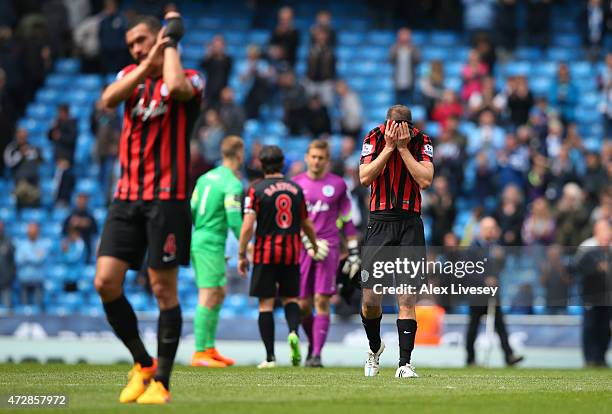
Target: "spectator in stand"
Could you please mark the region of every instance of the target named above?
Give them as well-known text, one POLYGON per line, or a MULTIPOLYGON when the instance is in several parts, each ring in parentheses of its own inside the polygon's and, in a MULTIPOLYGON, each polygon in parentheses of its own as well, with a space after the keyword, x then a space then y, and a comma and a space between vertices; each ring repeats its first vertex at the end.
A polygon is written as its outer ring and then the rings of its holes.
POLYGON ((553 159, 557 158, 560 154, 563 143, 563 126, 560 121, 555 118, 550 121, 548 125, 548 134, 546 135, 545 142, 546 155, 550 158, 553 159))
POLYGON ((544 139, 548 133, 548 127, 549 123, 556 119, 556 113, 549 107, 547 98, 541 96, 535 98, 535 103, 530 112, 528 122, 529 126, 533 129, 536 136, 542 140, 544 139))
POLYGON ((339 80, 336 84, 336 91, 339 99, 340 119, 340 132, 342 135, 349 136, 356 140, 360 138, 363 120, 362 117, 362 105, 359 97, 348 85, 344 80, 339 80))
POLYGON ((200 150, 200 146, 196 140, 190 140, 190 171, 189 190, 189 194, 193 193, 193 190, 199 177, 208 171, 213 168, 213 165, 209 164, 203 156, 200 150))
POLYGON ((532 165, 527 177, 527 200, 530 202, 540 197, 547 196, 548 191, 547 191, 550 181, 549 162, 546 156, 536 152, 532 158, 532 165))
POLYGON ((578 89, 572 81, 571 82, 569 68, 567 63, 560 63, 558 67, 557 81, 552 83, 549 93, 549 103, 559 112, 562 122, 566 124, 574 120, 574 111, 577 104, 578 96, 578 89))
POLYGON ((90 119, 90 128, 96 139, 95 148, 96 156, 100 167, 99 172, 98 179, 104 195, 107 201, 112 198, 111 189, 111 184, 113 181, 113 172, 118 153, 118 146, 120 138, 122 120, 116 110, 104 107, 100 99, 96 103, 90 119))
POLYGON ((101 71, 100 52, 100 41, 99 36, 100 24, 105 14, 102 12, 87 17, 78 24, 74 31, 74 43, 77 50, 77 54, 81 60, 81 69, 87 73, 96 73, 101 71))
MULTIPOLYGON (((14 105, 6 87, 6 73, 0 66, 0 153, 3 153, 11 138, 13 136, 16 118, 16 114, 14 105)), ((0 177, 4 176, 4 162, 3 157, 0 157, 0 177)))
POLYGON ((499 187, 504 188, 509 185, 513 184, 522 189, 526 188, 526 176, 529 170, 530 164, 529 150, 527 146, 520 142, 512 132, 506 134, 504 148, 497 153, 497 162, 499 171, 498 182, 499 187))
POLYGON ((299 32, 294 27, 293 19, 294 17, 293 8, 286 6, 280 9, 278 13, 278 20, 277 25, 271 35, 269 43, 275 45, 282 47, 284 57, 292 68, 295 67, 297 56, 297 51, 299 44, 299 32))
POLYGON ((526 245, 548 245, 554 241, 555 233, 555 219, 553 214, 547 201, 543 196, 534 200, 530 207, 530 212, 523 224, 522 235, 522 239, 526 245))
POLYGON ((315 40, 315 31, 322 29, 328 33, 328 43, 330 47, 335 48, 337 43, 337 39, 336 32, 332 26, 332 17, 331 13, 327 10, 320 10, 317 14, 315 19, 315 23, 311 26, 310 31, 310 39, 313 44, 315 40))
POLYGON ((43 303, 43 284, 45 277, 44 267, 48 260, 51 252, 51 244, 50 240, 40 238, 40 233, 39 224, 32 222, 27 225, 27 239, 20 241, 17 245, 16 255, 15 259, 17 266, 17 274, 21 290, 21 304, 33 304, 42 307, 43 303), (34 300, 29 300, 31 296, 34 300))
POLYGON ((17 200, 17 208, 28 207, 39 207, 41 194, 39 184, 40 179, 39 170, 39 165, 42 161, 41 151, 38 147, 32 146, 28 143, 28 131, 22 127, 16 130, 15 140, 9 143, 4 152, 4 157, 5 165, 11 169, 15 185, 14 193, 17 200))
POLYGON ((487 66, 489 73, 493 73, 495 66, 497 57, 496 55, 496 51, 493 46, 490 35, 488 34, 482 34, 477 36, 474 42, 474 48, 479 54, 482 62, 487 66))
POLYGON ((598 202, 600 192, 612 181, 612 177, 608 177, 608 173, 602 164, 602 160, 600 158, 600 154, 591 151, 586 153, 586 169, 581 178, 581 185, 586 197, 585 201, 589 209, 594 208, 598 202))
MULTIPOLYGON (((5 74, 4 80, 5 84, 2 88, 4 97, 12 104, 5 106, 4 104, 2 110, 5 115, 10 115, 9 119, 16 121, 17 117, 23 110, 27 101, 28 96, 24 93, 24 89, 28 89, 31 86, 26 84, 26 80, 23 66, 24 62, 22 49, 13 36, 13 32, 10 27, 0 25, 0 66, 5 74)), ((14 132, 11 129, 11 133, 7 135, 8 138, 12 137, 14 132)))
POLYGON ((70 116, 70 110, 68 104, 62 104, 58 106, 58 113, 56 118, 48 133, 48 138, 53 142, 55 160, 64 159, 72 163, 74 159, 74 154, 76 146, 77 134, 77 121, 70 116))
POLYGON ((552 0, 528 0, 527 13, 527 20, 528 38, 532 45, 544 48, 548 47, 550 27, 550 20, 552 0))
POLYGON ((563 250, 561 246, 555 244, 548 247, 546 251, 545 259, 540 261, 540 284, 545 288, 545 297, 547 312, 554 314, 564 313, 568 304, 571 281, 571 276, 568 270, 568 266, 564 263, 563 250))
POLYGON ((88 206, 89 196, 87 193, 79 193, 76 198, 76 206, 65 220, 63 226, 62 234, 65 236, 69 236, 69 230, 74 230, 78 231, 79 237, 83 240, 84 244, 86 262, 90 262, 93 256, 93 247, 94 237, 98 232, 97 223, 90 211, 88 206))
POLYGON ((48 133, 49 139, 52 140, 54 147, 54 155, 56 163, 56 173, 54 178, 56 191, 56 201, 66 206, 70 204, 75 182, 75 178, 72 169, 77 138, 77 121, 70 116, 69 106, 65 104, 61 104, 58 108, 58 115, 48 133))
POLYGON ((455 92, 451 89, 448 89, 443 92, 442 100, 435 105, 433 109, 431 119, 439 123, 442 129, 446 128, 447 120, 451 117, 461 117, 463 114, 463 107, 459 101, 455 92))
POLYGON ((600 103, 599 110, 603 113, 604 123, 604 130, 605 138, 609 139, 612 138, 612 52, 607 52, 605 59, 605 70, 598 79, 599 87, 603 95, 603 98, 600 103))
POLYGON ((457 212, 452 194, 449 188, 448 180, 443 176, 438 175, 433 182, 433 192, 429 194, 429 201, 427 210, 432 219, 431 238, 431 244, 434 246, 442 246, 444 235, 451 231, 456 217, 457 212))
POLYGON ((195 137, 200 146, 200 151, 211 166, 215 166, 221 159, 220 146, 221 142, 226 135, 225 131, 218 112, 214 109, 209 109, 198 120, 194 128, 195 137))
POLYGON ((225 53, 225 41, 222 35, 215 35, 208 47, 206 54, 204 58, 199 65, 206 76, 205 94, 206 104, 207 108, 217 108, 220 102, 221 91, 228 85, 229 77, 231 73, 232 65, 232 58, 225 53))
POLYGON ((15 248, 10 238, 5 234, 4 227, 4 222, 0 221, 0 269, 3 269, 0 273, 0 305, 7 308, 12 308, 12 290, 14 282, 16 278, 15 253, 15 248))
POLYGON ((578 246, 588 235, 589 229, 588 225, 589 221, 589 211, 584 202, 584 194, 580 187, 575 183, 571 182, 566 184, 563 188, 562 197, 557 203, 556 220, 557 224, 556 243, 562 246, 578 246))
POLYGON ((398 30, 396 42, 392 47, 390 51, 390 59, 394 67, 395 104, 411 105, 414 101, 414 92, 416 81, 416 66, 420 60, 420 53, 418 49, 412 42, 412 33, 406 26, 398 30))
POLYGON ((219 109, 219 115, 226 135, 236 135, 241 136, 243 132, 245 120, 245 114, 243 108, 239 105, 235 103, 234 96, 234 90, 230 87, 225 87, 221 92, 221 99, 219 109))
POLYGON ((511 91, 507 101, 507 105, 512 126, 516 128, 521 125, 526 124, 529 118, 529 114, 534 103, 534 99, 529 87, 526 76, 522 75, 516 78, 516 83, 515 88, 511 91))
POLYGON ((419 80, 420 91, 423 98, 428 118, 432 118, 431 117, 435 103, 441 100, 445 89, 444 84, 444 72, 442 60, 435 60, 430 63, 429 71, 419 80))
POLYGON ((583 34, 583 43, 591 60, 594 61, 598 59, 600 54, 600 49, 603 43, 607 31, 605 14, 611 12, 610 7, 606 12, 606 7, 602 4, 602 0, 588 0, 586 5, 582 13, 580 24, 583 34))
POLYGON ((66 234, 61 243, 61 252, 62 256, 61 258, 63 263, 70 266, 69 270, 77 270, 76 266, 86 263, 86 251, 85 244, 81 236, 80 230, 73 226, 69 226, 66 234))
POLYGON ((608 220, 612 222, 612 187, 608 186, 600 195, 599 203, 593 210, 590 217, 590 221, 593 223, 599 220, 608 220))
POLYGON ((30 28, 24 28, 25 23, 18 28, 17 32, 22 40, 20 46, 21 62, 19 62, 19 71, 23 73, 24 81, 21 92, 24 97, 22 102, 25 103, 33 100, 35 93, 43 84, 47 74, 53 70, 53 54, 46 22, 41 15, 39 21, 36 16, 31 16, 32 19, 30 28))
POLYGON ((478 126, 471 135, 467 147, 467 151, 469 155, 472 155, 483 150, 491 154, 490 162, 496 162, 495 153, 503 147, 504 143, 504 134, 503 129, 496 125, 494 113, 489 110, 485 110, 480 114, 478 126))
POLYGON ((332 155, 332 159, 330 171, 334 174, 341 176, 344 176, 346 172, 346 164, 351 162, 351 158, 355 155, 356 141, 350 137, 346 136, 342 138, 340 149, 340 156, 332 155))
POLYGON ((48 29, 49 39, 51 43, 53 51, 59 56, 66 57, 72 52, 72 29, 69 18, 68 11, 63 0, 48 0, 41 3, 41 12, 45 19, 48 29))
POLYGON ((498 29, 497 34, 498 42, 504 54, 513 53, 516 46, 517 32, 517 0, 500 0, 498 5, 497 20, 496 26, 498 29))
POLYGON ((313 138, 321 138, 322 135, 327 135, 331 134, 331 122, 327 108, 323 103, 319 97, 315 95, 309 99, 306 120, 306 124, 308 131, 313 138))
POLYGON ((125 34, 128 24, 126 18, 121 14, 116 0, 105 0, 98 32, 100 52, 101 66, 104 73, 117 73, 130 63, 130 58, 125 45, 125 34))
POLYGON ((491 34, 493 30, 496 19, 496 0, 462 0, 464 7, 463 13, 464 25, 464 29, 473 41, 475 36, 484 33, 491 34))
MULTIPOLYGON (((460 143, 456 137, 453 130, 447 127, 441 131, 435 147, 436 171, 436 175, 444 177, 448 180, 448 186, 451 190, 453 196, 457 196, 462 188, 463 182, 463 168, 464 152, 460 143)), ((453 122, 456 123, 456 118, 453 118, 453 122)), ((447 125, 451 125, 450 121, 447 125)))
POLYGON ((474 186, 474 196, 478 204, 483 206, 487 199, 495 195, 495 189, 496 171, 492 162, 491 161, 489 153, 483 150, 475 154, 476 162, 476 174, 474 186))
POLYGON ((334 51, 329 42, 329 33, 326 29, 318 28, 313 34, 313 41, 308 54, 306 84, 307 91, 310 96, 318 95, 324 106, 331 107, 334 101, 334 82, 336 75, 336 59, 334 51))
POLYGON ((508 185, 503 191, 501 197, 501 202, 495 215, 496 220, 498 221, 501 232, 500 242, 506 246, 520 246, 523 244, 521 234, 524 217, 523 195, 520 188, 515 185, 508 185))
POLYGON ((559 198, 565 185, 571 182, 577 182, 579 179, 575 165, 570 156, 570 149, 568 145, 565 144, 561 146, 558 156, 555 158, 551 158, 551 182, 549 186, 550 197, 554 199, 559 198))
POLYGON ((280 75, 279 80, 279 84, 281 88, 281 93, 284 112, 284 122, 288 129, 290 135, 300 135, 306 127, 305 119, 308 111, 308 102, 305 88, 296 80, 295 75, 291 70, 280 75))
POLYGON ((271 67, 265 60, 261 59, 260 51, 258 45, 249 45, 247 49, 247 62, 245 71, 239 75, 243 90, 247 93, 244 102, 245 115, 247 119, 255 119, 259 117, 260 106, 266 102, 271 86, 273 73, 271 67))
POLYGON ((462 69, 462 76, 463 84, 461 92, 461 96, 462 100, 467 102, 474 93, 481 92, 483 79, 489 74, 489 70, 486 65, 482 61, 480 55, 476 50, 472 49, 469 53, 467 62, 462 69))
POLYGON ((473 93, 468 101, 468 115, 470 119, 477 120, 482 111, 489 110, 495 114, 496 119, 498 119, 504 107, 503 99, 500 94, 496 94, 495 87, 495 78, 487 76, 483 79, 481 91, 473 93))

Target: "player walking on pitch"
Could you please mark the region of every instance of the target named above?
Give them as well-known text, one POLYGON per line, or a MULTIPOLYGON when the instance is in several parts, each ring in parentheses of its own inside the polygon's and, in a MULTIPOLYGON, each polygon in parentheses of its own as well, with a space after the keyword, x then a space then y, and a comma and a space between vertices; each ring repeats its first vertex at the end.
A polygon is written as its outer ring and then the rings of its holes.
POLYGON ((194 320, 194 330, 196 350, 192 358, 191 365, 218 368, 234 365, 234 361, 219 354, 215 347, 216 330, 220 311, 225 295, 226 275, 225 246, 229 227, 238 240, 242 223, 241 203, 242 195, 242 185, 237 176, 244 159, 244 144, 241 138, 236 136, 229 136, 224 139, 221 145, 222 165, 199 177, 191 199, 191 209, 195 228, 191 249, 191 258, 199 291, 198 304, 194 320))
POLYGON ((336 277, 340 256, 340 243, 339 230, 343 229, 349 249, 349 256, 345 264, 345 273, 352 277, 358 272, 360 262, 356 230, 350 218, 351 203, 348 197, 346 184, 342 178, 327 171, 330 158, 328 142, 316 139, 310 143, 305 159, 308 171, 298 175, 293 179, 303 190, 310 219, 313 223, 318 238, 317 243, 320 251, 329 250, 327 256, 320 255, 321 261, 314 260, 313 250, 307 248, 311 245, 306 237, 303 241, 306 248, 302 250, 300 260, 300 305, 302 313, 302 325, 309 341, 309 349, 305 365, 311 367, 321 367, 321 352, 326 339, 330 324, 330 298, 336 291, 336 277), (313 317, 313 306, 317 314, 313 317))
POLYGON ((191 217, 188 197, 189 151, 189 137, 199 110, 203 86, 203 81, 197 72, 183 69, 177 50, 177 44, 183 33, 183 22, 178 12, 166 13, 167 26, 163 29, 158 19, 148 16, 137 18, 126 32, 126 41, 131 55, 137 63, 128 66, 119 73, 116 81, 106 88, 101 97, 104 106, 114 108, 123 102, 125 106, 122 132, 119 147, 121 174, 112 204, 109 209, 100 242, 95 279, 95 286, 102 300, 107 319, 116 334, 132 354, 134 365, 128 376, 129 382, 119 395, 120 402, 156 403, 161 404, 170 401, 169 380, 181 333, 182 317, 177 292, 178 265, 188 265, 191 233, 191 217), (136 315, 123 293, 122 285, 128 268, 139 269, 147 251, 148 255, 147 265, 152 288, 160 309, 158 324, 158 357, 154 360, 146 350, 139 334, 136 315))
MULTIPOLYGON (((411 111, 403 105, 396 105, 389 108, 386 118, 386 123, 378 126, 367 134, 363 143, 359 173, 361 184, 371 186, 370 215, 362 246, 363 270, 361 276, 363 285, 362 294, 362 320, 369 342, 368 357, 364 368, 365 376, 376 376, 379 370, 379 358, 385 347, 380 336, 380 325, 382 317, 382 295, 375 294, 373 289, 364 283, 368 281, 367 270, 378 253, 388 246, 409 246, 408 252, 419 260, 424 257, 425 241, 423 223, 420 217, 421 207, 421 197, 420 190, 429 187, 433 178, 433 149, 430 138, 412 125, 411 111)), ((417 325, 415 311, 415 295, 397 295, 399 310, 397 322, 400 356, 396 377, 418 377, 410 363, 416 335, 417 325)))
POLYGON ((239 241, 239 258, 238 269, 241 276, 246 277, 249 264, 246 254, 247 245, 253 235, 253 226, 257 223, 253 256, 253 267, 250 288, 250 295, 259 298, 259 319, 258 323, 261 337, 266 349, 266 358, 257 368, 272 368, 276 366, 274 347, 274 324, 273 313, 275 299, 278 293, 284 307, 285 315, 289 329, 288 342, 290 347, 292 365, 297 366, 301 361, 298 333, 300 321, 300 312, 298 301, 300 286, 299 260, 301 247, 300 236, 301 228, 311 243, 314 257, 319 259, 315 233, 312 223, 309 219, 302 189, 294 182, 284 178, 281 172, 284 164, 284 156, 279 146, 263 146, 259 156, 265 178, 251 186, 245 199, 245 213, 239 241))

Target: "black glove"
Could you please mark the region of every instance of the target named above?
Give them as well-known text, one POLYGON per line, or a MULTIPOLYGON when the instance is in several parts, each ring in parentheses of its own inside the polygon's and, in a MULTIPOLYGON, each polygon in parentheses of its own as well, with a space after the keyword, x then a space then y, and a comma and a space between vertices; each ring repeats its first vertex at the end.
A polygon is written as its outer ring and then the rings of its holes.
POLYGON ((184 34, 184 28, 183 21, 181 17, 172 17, 167 20, 165 35, 170 38, 169 42, 167 44, 168 47, 177 47, 178 43, 184 34))

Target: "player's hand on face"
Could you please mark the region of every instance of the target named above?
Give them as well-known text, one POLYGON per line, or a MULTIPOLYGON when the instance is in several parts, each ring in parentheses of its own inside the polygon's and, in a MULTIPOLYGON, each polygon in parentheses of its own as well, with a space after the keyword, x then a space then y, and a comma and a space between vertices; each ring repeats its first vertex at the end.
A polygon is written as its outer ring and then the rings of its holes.
POLYGON ((388 146, 392 148, 395 148, 397 141, 397 129, 398 125, 395 121, 387 120, 385 128, 385 132, 384 136, 386 144, 386 146, 388 146))
POLYGON ((408 123, 402 122, 404 123, 399 124, 399 126, 397 134, 397 147, 400 148, 407 148, 407 145, 410 140, 410 136, 408 123))

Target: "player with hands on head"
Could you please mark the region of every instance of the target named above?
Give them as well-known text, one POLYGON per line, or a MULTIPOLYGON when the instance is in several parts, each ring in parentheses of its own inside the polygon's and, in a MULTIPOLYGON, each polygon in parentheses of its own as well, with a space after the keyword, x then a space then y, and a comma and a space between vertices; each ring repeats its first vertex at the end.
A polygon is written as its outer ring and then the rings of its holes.
POLYGON ((174 26, 182 23, 178 12, 169 12, 165 17, 171 22, 170 29, 162 27, 160 20, 151 16, 136 17, 124 35, 128 49, 135 62, 119 72, 115 80, 102 93, 101 102, 104 107, 113 109, 124 102, 123 126, 119 144, 119 157, 121 172, 112 204, 109 208, 101 238, 94 283, 102 302, 109 323, 118 337, 130 352, 134 361, 128 383, 119 396, 119 401, 123 403, 163 404, 170 401, 169 383, 182 328, 182 315, 177 292, 178 265, 188 265, 191 239, 191 218, 188 189, 189 161, 189 138, 199 112, 204 82, 198 72, 183 68, 176 46, 180 36, 174 26), (152 289, 160 308, 158 326, 158 355, 155 360, 147 351, 139 335, 137 318, 123 291, 123 284, 127 269, 141 269, 145 256, 152 289))

